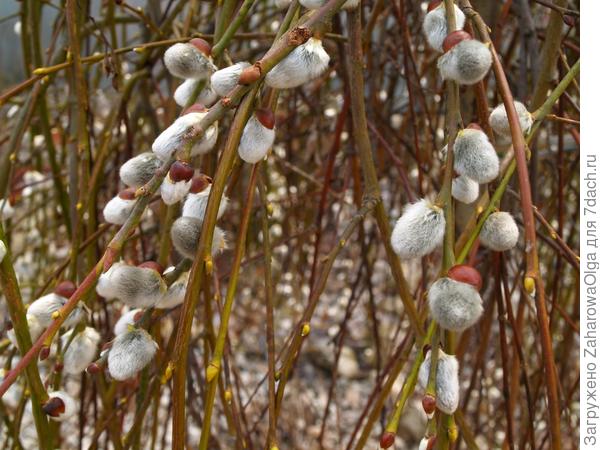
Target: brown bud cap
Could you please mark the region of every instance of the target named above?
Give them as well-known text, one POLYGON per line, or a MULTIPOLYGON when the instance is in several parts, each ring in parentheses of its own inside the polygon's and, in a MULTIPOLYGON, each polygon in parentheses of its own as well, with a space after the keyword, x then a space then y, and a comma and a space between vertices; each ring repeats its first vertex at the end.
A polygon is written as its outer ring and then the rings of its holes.
POLYGON ((380 439, 380 447, 384 449, 386 449, 390 447, 394 444, 395 438, 395 433, 389 431, 385 431, 382 435, 380 439))
POLYGON ((55 373, 59 373, 62 372, 64 365, 61 363, 56 363, 54 367, 54 371, 55 373))
POLYGON ((101 365, 95 362, 93 362, 86 368, 86 372, 91 375, 94 375, 99 373, 103 370, 102 369, 101 365))
POLYGON ((468 129, 472 129, 476 130, 483 131, 482 127, 477 123, 473 122, 466 127, 468 129))
POLYGON ((169 176, 172 181, 177 182, 184 181, 188 181, 193 178, 194 172, 194 168, 189 164, 183 161, 175 161, 171 166, 169 172, 169 176))
POLYGON ((48 415, 52 417, 58 417, 65 412, 65 405, 62 399, 58 397, 52 397, 42 406, 42 410, 48 415))
POLYGON ((427 10, 429 12, 435 9, 441 4, 441 0, 433 0, 429 2, 427 10))
POLYGON ((273 113, 270 109, 260 108, 255 111, 255 115, 259 122, 265 127, 269 129, 273 129, 275 125, 275 117, 273 113))
POLYGON ((426 450, 433 450, 437 441, 437 436, 433 436, 429 438, 427 445, 426 450))
POLYGON ((462 41, 467 40, 473 39, 471 35, 467 32, 463 30, 457 30, 452 32, 447 35, 443 42, 443 48, 444 52, 447 52, 462 41))
POLYGON ((210 44, 205 40, 200 38, 194 38, 189 41, 189 44, 193 45, 195 47, 202 53, 207 56, 210 56, 211 54, 212 49, 210 44))
POLYGON ((107 342, 103 344, 101 348, 101 351, 107 350, 111 348, 112 346, 112 342, 107 342))
POLYGON ((204 174, 200 174, 192 179, 192 184, 190 190, 191 193, 198 193, 204 191, 212 182, 212 178, 204 174))
POLYGON ((423 357, 426 357, 427 353, 431 350, 431 345, 429 344, 425 344, 422 350, 423 354, 423 357))
POLYGON ((135 198, 135 191, 137 191, 133 188, 129 188, 119 192, 118 196, 122 199, 127 200, 134 200, 135 198))
POLYGON ((56 286, 54 290, 54 293, 58 295, 66 298, 70 298, 74 293, 76 291, 76 287, 74 283, 70 281, 63 281, 56 286))
POLYGON ((195 103, 183 111, 182 115, 185 115, 191 113, 202 113, 207 111, 207 109, 203 104, 199 103, 195 103))
POLYGON ((464 264, 459 264, 461 265, 456 265, 449 269, 448 273, 448 277, 455 281, 465 283, 473 286, 478 290, 480 290, 482 286, 482 279, 480 273, 474 268, 468 265, 464 264))
POLYGON ((425 413, 429 415, 434 413, 436 408, 436 399, 430 394, 425 394, 425 395, 422 400, 422 406, 425 413))
POLYGON ((138 322, 142 317, 144 313, 144 311, 139 311, 134 315, 133 320, 134 322, 138 322))
POLYGON ((162 266, 156 262, 154 261, 146 261, 138 265, 138 267, 143 268, 147 268, 151 269, 155 271, 159 274, 162 274, 163 270, 164 270, 162 266))
POLYGON ((249 67, 248 67, 241 72, 238 82, 241 85, 248 85, 253 83, 258 80, 261 76, 261 71, 259 66, 254 65, 249 67))
POLYGON ((44 360, 45 360, 49 357, 50 351, 50 347, 48 346, 43 346, 40 351, 39 355, 39 359, 43 361, 44 360))

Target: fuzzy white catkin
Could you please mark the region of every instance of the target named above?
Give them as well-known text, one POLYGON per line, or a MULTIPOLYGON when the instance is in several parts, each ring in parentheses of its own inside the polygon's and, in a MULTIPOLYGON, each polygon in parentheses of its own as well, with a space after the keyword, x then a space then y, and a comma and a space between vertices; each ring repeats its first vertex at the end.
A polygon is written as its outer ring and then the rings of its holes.
POLYGON ((457 200, 461 202, 466 204, 470 204, 474 202, 478 198, 479 194, 479 184, 475 181, 468 177, 463 175, 461 175, 453 179, 452 184, 452 196, 457 200))
POLYGON ((209 126, 202 137, 193 144, 190 155, 193 157, 205 154, 211 151, 214 147, 216 143, 218 135, 218 122, 215 122, 209 126))
POLYGON ((164 59, 165 65, 171 74, 176 77, 186 79, 204 79, 210 76, 216 68, 212 62, 198 49, 193 45, 189 43, 177 43, 167 49, 164 55, 164 59))
MULTIPOLYGON (((459 365, 458 361, 454 355, 449 355, 438 348, 438 361, 436 371, 436 407, 445 414, 453 414, 457 409, 459 402, 459 365)), ((431 350, 427 355, 420 368, 418 374, 418 382, 421 388, 425 390, 427 386, 431 364, 431 350)))
MULTIPOLYGON (((53 320, 52 316, 54 312, 60 310, 64 305, 68 299, 55 293, 50 293, 41 297, 30 304, 27 310, 27 314, 34 316, 42 327, 48 327, 53 320)), ((82 320, 85 314, 81 307, 78 307, 74 309, 63 323, 62 327, 69 328, 74 326, 82 320)))
POLYGON ((241 137, 238 149, 238 153, 241 159, 250 164, 254 164, 263 159, 273 144, 275 137, 275 130, 267 128, 257 119, 255 115, 252 115, 246 124, 241 137))
MULTIPOLYGON (((492 111, 489 118, 490 124, 495 132, 499 135, 505 137, 511 137, 511 132, 509 123, 504 103, 500 104, 492 111)), ((520 126, 523 133, 527 133, 530 129, 533 123, 533 118, 531 114, 527 109, 525 105, 515 100, 514 104, 518 117, 520 126)))
POLYGON ((108 355, 108 367, 111 377, 120 381, 131 378, 150 363, 154 356, 158 346, 144 329, 133 329, 126 333, 118 335, 114 340, 108 355))
POLYGON ((482 300, 477 290, 471 285, 453 280, 449 278, 444 277, 437 280, 429 289, 427 298, 431 316, 442 328, 452 331, 462 331, 476 323, 479 319, 483 311, 482 300))
POLYGON ((138 188, 142 186, 152 179, 156 171, 161 165, 161 161, 151 152, 144 152, 126 161, 121 167, 119 171, 120 179, 127 187, 138 188))
POLYGON ((218 96, 223 97, 233 90, 237 86, 241 72, 246 68, 250 66, 250 63, 243 61, 219 70, 212 74, 211 79, 211 84, 214 91, 218 96))
POLYGON ((1 264, 7 252, 7 248, 4 242, 5 241, 0 240, 0 262, 1 264))
POLYGON ((492 250, 501 252, 509 250, 515 247, 518 241, 519 235, 519 229, 514 219, 510 213, 506 212, 494 212, 486 219, 479 235, 481 244, 492 250))
MULTIPOLYGON (((206 209, 211 188, 209 187, 198 193, 189 193, 183 205, 181 217, 190 217, 203 220, 206 213, 206 209)), ((217 215, 217 219, 220 219, 226 210, 229 200, 226 196, 222 196, 217 215)))
POLYGON ((425 437, 423 438, 422 438, 419 444, 418 450, 427 450, 428 445, 429 441, 429 438, 425 437))
POLYGON ((137 308, 129 310, 125 313, 118 319, 113 328, 113 332, 115 336, 125 333, 129 330, 129 326, 134 324, 136 315, 142 311, 142 309, 137 308))
POLYGON ((171 179, 169 174, 163 180, 161 185, 160 190, 161 197, 164 203, 168 205, 172 205, 184 199, 184 198, 188 193, 192 184, 192 180, 184 181, 186 180, 175 182, 171 179))
POLYGON ((4 220, 12 218, 14 215, 14 209, 6 199, 0 199, 0 220, 4 220))
MULTIPOLYGON (((300 0, 299 3, 303 6, 308 9, 316 9, 320 8, 326 4, 327 0, 300 0)), ((355 8, 360 4, 360 0, 347 0, 344 4, 342 8, 345 9, 351 9, 355 8)))
MULTIPOLYGON (((94 361, 100 339, 99 333, 93 327, 87 327, 75 336, 64 353, 63 358, 63 369, 64 373, 76 375, 82 372, 94 361)), ((70 330, 65 333, 61 337, 63 348, 66 346, 71 337, 74 330, 70 330)))
POLYGON ((114 298, 119 300, 132 308, 145 308, 153 306, 158 302, 166 290, 166 284, 160 275, 154 270, 150 268, 132 266, 122 263, 116 263, 106 272, 101 275, 96 286, 96 290, 98 294, 106 298, 114 298))
POLYGON ((430 253, 441 244, 443 239, 445 226, 445 220, 442 209, 432 204, 427 199, 422 199, 415 203, 406 205, 402 215, 395 224, 391 238, 391 243, 394 250, 401 258, 415 258, 424 256, 430 253))
POLYGON ((179 277, 168 289, 167 291, 160 301, 157 303, 156 308, 167 309, 173 308, 183 303, 184 299, 189 276, 189 272, 183 272, 179 277))
MULTIPOLYGON (((26 314, 27 325, 28 327, 32 342, 34 342, 41 335, 45 328, 39 321, 36 316, 30 314, 26 314)), ((7 336, 13 345, 13 346, 18 347, 18 343, 16 337, 14 329, 7 330, 7 336)))
POLYGON ((78 410, 78 404, 70 395, 63 391, 48 392, 49 399, 58 398, 63 401, 64 407, 64 411, 55 417, 49 416, 51 420, 59 422, 65 421, 76 414, 78 410))
POLYGON ((310 38, 307 42, 297 47, 271 70, 266 74, 265 81, 268 86, 279 89, 294 88, 318 77, 324 73, 328 66, 330 58, 319 39, 310 38))
MULTIPOLYGON (((442 2, 438 7, 427 13, 424 19, 423 25, 423 29, 427 42, 432 48, 441 53, 443 52, 443 43, 448 33, 446 14, 446 10, 442 2)), ((454 5, 454 13, 456 21, 457 30, 461 30, 464 26, 465 20, 465 16, 461 9, 458 6, 454 5)))
MULTIPOLYGON (((190 217, 179 217, 173 224, 171 230, 171 238, 174 246, 179 253, 188 258, 193 259, 196 253, 203 222, 202 220, 190 217)), ((225 234, 219 227, 215 227, 213 235, 212 247, 211 251, 213 256, 215 255, 226 247, 225 234)))
POLYGON ((466 176, 479 183, 487 183, 492 181, 498 176, 499 170, 499 160, 496 152, 484 131, 466 128, 460 131, 457 136, 454 146, 454 169, 461 175, 466 176))
MULTIPOLYGON (((202 112, 191 112, 178 118, 156 138, 152 145, 152 150, 159 159, 166 162, 184 142, 185 136, 191 128, 199 123, 206 114, 202 112)), ((204 140, 208 134, 208 129, 204 136, 200 137, 200 141, 204 140)))
POLYGON ((200 92, 197 97, 193 99, 191 98, 197 86, 202 80, 187 79, 175 90, 173 97, 178 106, 184 107, 190 103, 194 103, 197 102, 208 107, 214 104, 217 99, 217 94, 214 90, 211 84, 206 85, 200 92))
POLYGON ((438 67, 443 80, 452 80, 464 85, 472 85, 482 80, 490 69, 492 62, 492 57, 488 46, 477 40, 472 39, 462 41, 456 45, 438 59, 438 67))
POLYGON ((117 225, 124 225, 135 205, 136 201, 135 199, 123 199, 117 195, 110 200, 105 206, 103 210, 103 215, 106 222, 117 225))

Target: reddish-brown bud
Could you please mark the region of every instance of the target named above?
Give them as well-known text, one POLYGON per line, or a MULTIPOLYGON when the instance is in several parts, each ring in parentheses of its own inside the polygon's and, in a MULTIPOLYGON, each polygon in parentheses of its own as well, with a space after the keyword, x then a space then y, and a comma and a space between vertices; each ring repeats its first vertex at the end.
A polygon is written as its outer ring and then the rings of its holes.
POLYGON ((194 169, 191 165, 186 162, 182 161, 175 161, 171 166, 169 172, 169 176, 172 181, 177 182, 184 181, 188 181, 193 178, 194 173, 194 169))
POLYGON ((203 104, 199 103, 195 103, 183 111, 182 115, 185 115, 191 113, 202 113, 207 111, 207 109, 203 104))
POLYGON ((429 12, 435 9, 441 4, 441 0, 433 0, 429 2, 427 10, 429 12))
POLYGON ((76 287, 74 283, 70 281, 63 281, 56 286, 54 290, 54 293, 58 295, 66 298, 70 298, 74 293, 76 291, 76 287))
POLYGON ((198 193, 204 191, 212 182, 212 178, 204 174, 200 174, 192 179, 192 184, 190 190, 191 193, 198 193))
POLYGON ((48 346, 43 346, 40 351, 39 355, 39 359, 43 361, 44 360, 45 360, 49 357, 50 351, 50 347, 48 346))
POLYGON ((191 44, 195 47, 202 53, 207 56, 210 56, 211 54, 212 49, 210 44, 205 40, 200 38, 194 38, 189 41, 190 45, 191 44))
POLYGON ((460 264, 461 265, 456 265, 449 269, 448 273, 448 277, 456 281, 472 285, 474 287, 478 290, 480 290, 482 286, 482 279, 480 273, 474 268, 468 265, 460 264))
POLYGON ((260 109, 255 110, 255 115, 259 122, 265 127, 269 129, 273 129, 275 125, 275 116, 270 109, 262 108, 258 108, 260 109))
POLYGON ((426 450, 433 450, 437 441, 437 436, 433 436, 429 438, 427 445, 426 450))
POLYGON ((53 397, 46 402, 42 407, 42 410, 48 415, 52 417, 57 417, 61 414, 65 412, 65 404, 62 399, 57 397, 53 397))
POLYGON ((93 362, 86 368, 86 372, 91 375, 94 375, 100 373, 102 370, 102 366, 95 362, 93 362))
POLYGON ((156 262, 154 261, 146 261, 138 265, 138 267, 143 268, 147 268, 151 269, 155 271, 159 274, 162 274, 163 270, 164 270, 162 266, 156 262))
POLYGON ((436 408, 436 399, 430 394, 425 394, 425 395, 422 400, 422 405, 424 412, 428 415, 430 415, 434 413, 436 408))
POLYGON ((142 317, 145 311, 141 310, 137 312, 136 313, 133 317, 133 319, 134 323, 139 321, 142 317))
POLYGON ((135 189, 133 188, 129 188, 119 192, 118 197, 125 200, 134 200, 135 198, 135 189))
POLYGON ((483 131, 482 127, 477 123, 473 122, 466 127, 468 129, 472 129, 476 130, 483 131))
POLYGON ((241 72, 238 82, 241 85, 248 85, 253 83, 258 80, 261 76, 261 71, 259 67, 255 65, 248 67, 241 72))
POLYGON ((389 431, 385 431, 382 435, 380 439, 380 447, 384 449, 386 449, 390 447, 394 444, 395 438, 395 433, 389 431))
POLYGON ((63 363, 56 363, 54 367, 54 372, 57 373, 61 373, 64 367, 63 363))
POLYGON ((447 52, 462 41, 472 39, 472 36, 467 32, 463 30, 457 30, 450 33, 446 37, 443 42, 443 48, 444 52, 447 52))

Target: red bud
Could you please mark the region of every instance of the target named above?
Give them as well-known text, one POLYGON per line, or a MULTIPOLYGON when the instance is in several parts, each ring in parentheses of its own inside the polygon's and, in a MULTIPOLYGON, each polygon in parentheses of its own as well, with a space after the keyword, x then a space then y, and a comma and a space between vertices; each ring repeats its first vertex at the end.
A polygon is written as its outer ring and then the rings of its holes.
POLYGON ((43 346, 40 351, 39 355, 39 359, 43 361, 44 360, 45 360, 49 357, 50 351, 50 347, 48 346, 43 346))
POLYGON ((54 293, 58 295, 66 298, 70 298, 74 293, 76 291, 76 287, 74 283, 70 281, 63 281, 56 286, 54 290, 54 293))
POLYGON ((42 410, 48 415, 52 417, 57 417, 61 414, 65 412, 65 405, 62 399, 58 397, 52 397, 42 406, 42 410))
POLYGON ((382 435, 380 439, 380 447, 384 449, 386 449, 390 447, 394 444, 395 438, 395 433, 387 431, 382 434, 382 435))
POLYGON ((456 265, 449 269, 448 273, 448 277, 456 281, 461 282, 472 285, 474 287, 478 290, 480 290, 482 286, 482 280, 481 276, 477 270, 469 265, 462 264, 460 265, 456 265))
POLYGON ((175 161, 171 166, 169 172, 169 176, 172 181, 177 182, 184 181, 188 181, 193 178, 194 172, 194 168, 189 164, 183 161, 175 161))
POLYGON ((189 43, 195 47, 202 53, 207 56, 210 56, 211 52, 212 49, 210 44, 205 40, 200 38, 194 38, 189 41, 189 43))
POLYGON ((255 111, 255 115, 259 122, 265 127, 269 129, 273 129, 275 125, 275 117, 273 113, 270 109, 260 108, 255 111))
POLYGON ((429 2, 427 10, 429 12, 435 9, 441 4, 441 0, 433 0, 429 2))
POLYGON ((98 364, 99 363, 93 362, 86 368, 86 372, 91 375, 94 375, 99 373, 102 371, 102 367, 98 364))
POLYGON ((436 408, 436 399, 430 394, 425 394, 425 395, 422 400, 422 407, 426 414, 430 415, 434 413, 436 408))
POLYGON ((191 193, 198 193, 204 191, 212 182, 212 178, 211 178, 204 174, 200 174, 192 179, 192 184, 190 190, 191 193))
POLYGON ((462 41, 469 40, 473 39, 471 35, 467 32, 463 30, 457 30, 452 32, 447 35, 443 42, 443 48, 444 52, 447 52, 462 41))
POLYGON ((61 363, 56 363, 54 367, 54 372, 58 373, 62 372, 64 365, 61 363))
POLYGON ((164 270, 162 266, 156 262, 154 261, 147 261, 138 265, 138 267, 143 268, 148 268, 156 271, 157 273, 162 274, 163 270, 164 270))
POLYGON ((133 188, 129 188, 119 192, 118 197, 125 200, 131 200, 135 199, 135 189, 133 188))
POLYGON ((426 450, 433 450, 437 441, 437 436, 433 436, 429 438, 427 445, 426 450))

